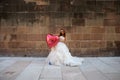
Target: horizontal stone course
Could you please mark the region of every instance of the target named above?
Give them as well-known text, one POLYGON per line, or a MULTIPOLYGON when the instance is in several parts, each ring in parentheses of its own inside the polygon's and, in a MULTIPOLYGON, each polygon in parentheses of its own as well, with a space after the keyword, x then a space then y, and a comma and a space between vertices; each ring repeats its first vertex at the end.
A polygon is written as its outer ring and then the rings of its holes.
POLYGON ((116 0, 112 0, 108 1, 106 0, 99 1, 101 0, 73 0, 75 1, 67 0, 66 1, 62 0, 59 3, 59 0, 39 0, 41 1, 33 0, 15 0, 9 1, 11 0, 7 0, 5 1, 1 1, 0 14, 0 55, 4 56, 48 56, 46 55, 50 52, 50 48, 47 46, 46 39, 46 35, 49 33, 60 35, 59 34, 60 29, 65 29, 66 35, 66 42, 65 42, 73 55, 82 56, 112 56, 119 55, 120 49, 119 45, 120 37, 120 8, 119 10, 120 5, 120 1, 116 0), (99 53, 102 52, 101 54, 99 53), (30 54, 25 54, 28 53, 30 54))

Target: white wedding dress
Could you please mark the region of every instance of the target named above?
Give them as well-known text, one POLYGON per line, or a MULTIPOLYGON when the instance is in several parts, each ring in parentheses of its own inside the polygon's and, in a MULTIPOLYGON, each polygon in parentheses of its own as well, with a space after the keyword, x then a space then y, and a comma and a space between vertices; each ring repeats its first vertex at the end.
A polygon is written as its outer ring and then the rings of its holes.
POLYGON ((58 37, 60 38, 60 40, 57 44, 56 46, 51 48, 51 52, 49 54, 47 58, 47 62, 52 65, 61 65, 74 66, 78 66, 82 64, 83 60, 83 58, 80 58, 71 56, 71 53, 70 53, 68 48, 64 42, 62 42, 65 38, 62 36, 58 37))

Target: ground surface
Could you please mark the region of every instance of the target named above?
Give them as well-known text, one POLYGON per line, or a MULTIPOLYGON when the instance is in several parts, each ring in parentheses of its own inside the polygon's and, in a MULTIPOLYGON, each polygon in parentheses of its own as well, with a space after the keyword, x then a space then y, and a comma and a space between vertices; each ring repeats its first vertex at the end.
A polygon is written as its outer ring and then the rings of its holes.
POLYGON ((81 66, 76 67, 60 66, 49 65, 45 63, 46 58, 40 57, 42 58, 24 57, 0 57, 0 80, 120 80, 120 57, 84 57, 85 61, 84 62, 81 66))

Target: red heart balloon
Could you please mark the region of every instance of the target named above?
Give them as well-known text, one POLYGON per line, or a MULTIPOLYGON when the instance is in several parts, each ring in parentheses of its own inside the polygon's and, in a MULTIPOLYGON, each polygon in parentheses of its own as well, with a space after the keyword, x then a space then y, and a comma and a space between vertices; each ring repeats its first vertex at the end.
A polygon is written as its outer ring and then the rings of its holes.
POLYGON ((47 35, 46 40, 49 47, 51 48, 55 46, 59 41, 59 37, 54 35, 48 34, 47 35))

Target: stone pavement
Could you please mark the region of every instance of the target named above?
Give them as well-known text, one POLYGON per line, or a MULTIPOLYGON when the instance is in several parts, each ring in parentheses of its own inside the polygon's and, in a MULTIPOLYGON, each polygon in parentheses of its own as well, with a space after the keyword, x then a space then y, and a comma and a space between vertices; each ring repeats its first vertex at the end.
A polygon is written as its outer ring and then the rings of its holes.
POLYGON ((0 80, 120 80, 120 57, 84 57, 85 59, 84 63, 80 66, 76 67, 63 66, 59 66, 49 65, 45 63, 46 58, 40 57, 42 58, 36 57, 0 57, 0 80))

